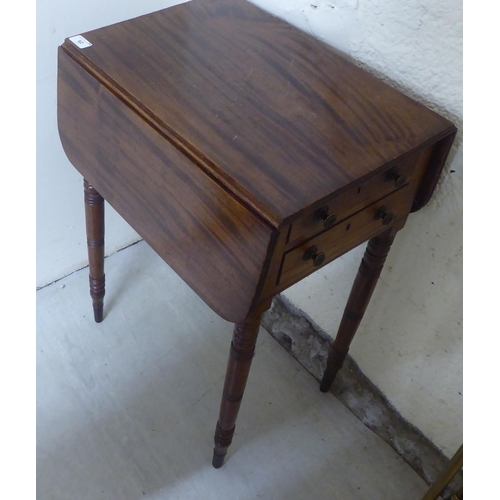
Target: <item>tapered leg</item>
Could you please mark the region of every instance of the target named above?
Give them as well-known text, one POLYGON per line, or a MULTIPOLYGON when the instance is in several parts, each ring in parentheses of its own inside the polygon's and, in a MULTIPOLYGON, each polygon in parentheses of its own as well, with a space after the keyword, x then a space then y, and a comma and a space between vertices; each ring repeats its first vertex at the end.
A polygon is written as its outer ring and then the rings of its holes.
POLYGON ((101 322, 103 319, 103 301, 105 293, 104 254, 104 200, 100 194, 91 186, 87 180, 84 180, 84 191, 87 240, 89 263, 89 272, 90 294, 92 298, 95 322, 101 322))
MULTIPOLYGON (((448 486, 463 467, 463 445, 461 445, 455 454, 451 459, 448 465, 436 479, 424 496, 421 500, 437 500, 440 496, 444 489, 448 486)), ((463 498, 462 488, 459 488, 459 490, 451 495, 450 500, 457 500, 463 498)))
POLYGON ((215 445, 212 464, 215 468, 219 468, 223 465, 226 453, 232 441, 235 428, 235 424, 244 392, 253 357, 263 311, 258 311, 251 314, 242 322, 235 324, 227 368, 219 416, 214 439, 215 445))
POLYGON ((396 234, 396 229, 391 228, 371 239, 368 244, 346 305, 336 338, 330 350, 325 371, 320 386, 321 392, 327 392, 330 388, 337 373, 342 366, 346 357, 351 343, 365 312, 396 234))

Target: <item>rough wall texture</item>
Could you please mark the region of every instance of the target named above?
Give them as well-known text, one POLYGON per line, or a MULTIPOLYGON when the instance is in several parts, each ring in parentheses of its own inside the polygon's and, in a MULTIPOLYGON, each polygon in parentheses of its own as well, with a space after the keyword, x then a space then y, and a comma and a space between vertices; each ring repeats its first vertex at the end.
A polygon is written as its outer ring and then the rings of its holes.
MULTIPOLYGON (((415 99, 453 121, 459 129, 458 136, 435 195, 427 207, 412 216, 397 238, 365 318, 349 352, 361 369, 407 420, 417 427, 450 457, 462 442, 462 102, 462 5, 453 0, 434 2, 427 0, 329 0, 252 0, 258 5, 328 43, 355 62, 415 99)), ((364 249, 359 247, 282 294, 330 337, 335 335, 347 296, 364 249)))

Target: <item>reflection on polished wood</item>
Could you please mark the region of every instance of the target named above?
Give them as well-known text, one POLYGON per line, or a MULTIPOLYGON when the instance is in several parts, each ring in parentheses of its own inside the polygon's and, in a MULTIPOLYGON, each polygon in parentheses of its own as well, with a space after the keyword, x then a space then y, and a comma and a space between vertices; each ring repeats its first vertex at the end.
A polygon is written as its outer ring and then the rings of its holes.
MULTIPOLYGON (((321 42, 243 0, 197 0, 82 34, 93 45, 83 50, 67 39, 58 50, 58 122, 62 145, 71 162, 95 192, 104 198, 217 314, 236 325, 233 347, 243 338, 252 340, 244 348, 231 350, 216 438, 214 465, 221 466, 233 435, 237 412, 243 394, 260 317, 275 295, 357 246, 369 240, 368 256, 374 254, 375 273, 380 273, 383 257, 375 248, 385 238, 402 229, 410 213, 423 207, 432 195, 457 130, 452 123, 352 64, 321 42)), ((344 355, 351 341, 358 323, 375 285, 376 277, 357 278, 342 329, 331 356, 334 361, 344 355)), ((93 232, 101 214, 88 202, 90 275, 103 280, 100 245, 101 235, 93 232)), ((100 285, 93 281, 97 320, 102 319, 100 285)))

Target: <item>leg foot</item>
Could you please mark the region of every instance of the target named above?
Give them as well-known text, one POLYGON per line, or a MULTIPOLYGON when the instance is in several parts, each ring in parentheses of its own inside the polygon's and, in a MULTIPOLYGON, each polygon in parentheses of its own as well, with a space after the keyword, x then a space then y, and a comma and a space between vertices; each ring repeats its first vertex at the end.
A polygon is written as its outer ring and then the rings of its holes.
POLYGON ((90 294, 92 299, 95 321, 99 323, 103 320, 103 301, 105 293, 104 254, 104 200, 100 194, 84 179, 85 209, 88 254, 89 258, 89 276, 90 294))
POLYGON ((351 343, 365 312, 396 234, 396 230, 391 228, 371 239, 368 244, 346 305, 336 338, 330 350, 326 368, 320 386, 321 392, 328 392, 347 355, 351 343))
POLYGON ((235 424, 243 396, 254 353, 262 312, 251 313, 245 320, 235 325, 226 374, 219 416, 214 437, 215 446, 213 456, 212 465, 216 468, 220 468, 223 464, 235 430, 235 424))
MULTIPOLYGON (((228 448, 231 444, 235 429, 234 425, 231 429, 227 430, 222 429, 218 422, 217 422, 215 435, 214 439, 215 445, 213 452, 213 457, 212 464, 214 468, 220 468, 224 463, 225 457, 227 453, 228 448)), ((234 418, 236 419, 237 414, 234 418)))
POLYGON ((213 467, 217 469, 221 468, 224 463, 226 453, 219 455, 217 454, 215 448, 214 451, 212 462, 213 467))
POLYGON ((94 314, 94 318, 95 322, 99 323, 103 321, 103 305, 97 306, 94 305, 93 308, 94 314))
POLYGON ((324 373, 320 386, 320 392, 327 392, 329 391, 337 373, 343 365, 343 364, 349 350, 343 352, 338 350, 334 346, 333 345, 328 357, 327 368, 324 373))

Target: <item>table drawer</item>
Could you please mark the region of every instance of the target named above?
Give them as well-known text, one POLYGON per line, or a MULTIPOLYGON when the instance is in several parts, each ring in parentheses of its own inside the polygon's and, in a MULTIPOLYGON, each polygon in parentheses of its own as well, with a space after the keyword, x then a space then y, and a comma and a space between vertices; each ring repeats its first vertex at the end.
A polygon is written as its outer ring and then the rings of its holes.
POLYGON ((408 182, 413 172, 416 161, 418 155, 411 154, 406 156, 390 167, 362 182, 354 185, 344 192, 321 205, 316 206, 300 219, 292 224, 288 241, 289 245, 316 234, 334 225, 372 203, 396 190, 408 182))
POLYGON ((284 254, 277 284, 281 289, 283 285, 292 284, 306 276, 325 264, 331 261, 384 230, 408 215, 411 207, 412 200, 409 194, 408 184, 395 192, 381 199, 329 229, 307 240, 284 254))

